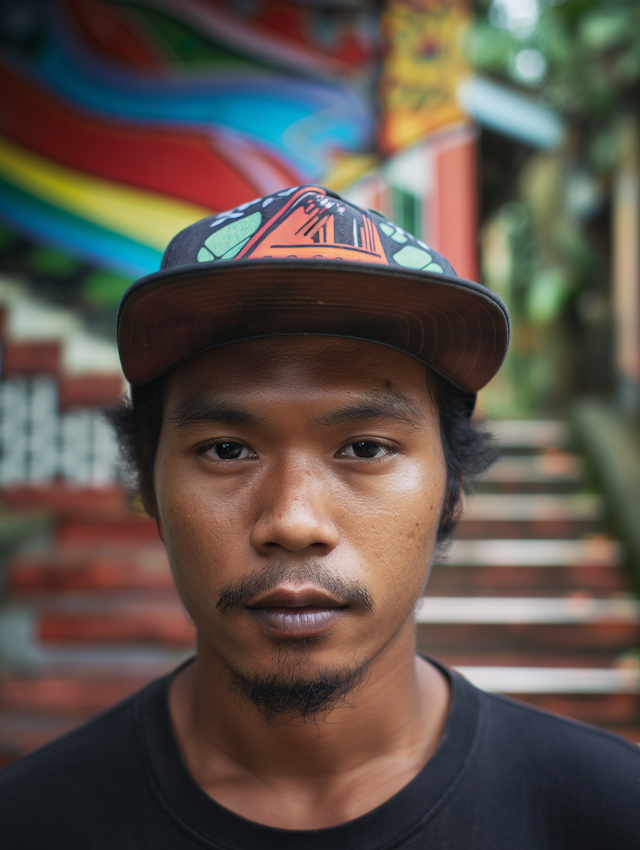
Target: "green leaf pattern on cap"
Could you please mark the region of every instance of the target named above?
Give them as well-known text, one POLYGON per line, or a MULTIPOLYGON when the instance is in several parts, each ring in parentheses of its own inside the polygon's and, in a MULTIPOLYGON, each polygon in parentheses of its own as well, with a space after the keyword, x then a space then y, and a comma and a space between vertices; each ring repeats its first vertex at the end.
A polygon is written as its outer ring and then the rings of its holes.
POLYGON ((381 231, 388 236, 390 236, 395 242, 403 243, 407 241, 407 238, 402 231, 399 230, 391 224, 385 222, 378 224, 381 231))
POLYGON ((406 245, 401 250, 394 254, 393 259, 400 265, 406 268, 417 270, 422 270, 437 273, 443 273, 443 268, 438 264, 432 261, 432 257, 430 253, 420 248, 410 245, 406 245))
POLYGON ((205 241, 197 256, 198 262, 208 262, 214 260, 225 260, 234 258, 242 249, 261 224, 262 217, 260 212, 256 212, 251 215, 232 222, 215 231, 205 241))

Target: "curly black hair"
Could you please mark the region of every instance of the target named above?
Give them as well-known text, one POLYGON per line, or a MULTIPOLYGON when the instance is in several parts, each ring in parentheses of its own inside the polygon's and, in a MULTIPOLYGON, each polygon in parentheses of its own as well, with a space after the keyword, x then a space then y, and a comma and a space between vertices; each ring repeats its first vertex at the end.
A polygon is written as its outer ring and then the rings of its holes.
MULTIPOLYGON (((442 548, 451 538, 461 513, 463 493, 468 493, 470 482, 488 469, 496 458, 491 434, 470 418, 470 396, 455 387, 429 368, 425 367, 429 391, 439 411, 442 443, 447 475, 446 491, 437 537, 437 545, 442 548)), ((130 395, 104 411, 105 417, 114 429, 120 445, 123 479, 131 495, 139 498, 149 515, 158 518, 153 478, 154 463, 161 430, 163 407, 163 387, 166 375, 140 386, 131 388, 130 395)))

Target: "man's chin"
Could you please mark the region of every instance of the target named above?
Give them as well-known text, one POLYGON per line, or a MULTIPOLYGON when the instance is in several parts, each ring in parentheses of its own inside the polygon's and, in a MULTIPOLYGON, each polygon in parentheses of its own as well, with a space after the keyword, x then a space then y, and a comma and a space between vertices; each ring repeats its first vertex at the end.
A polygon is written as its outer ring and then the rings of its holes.
POLYGON ((325 721, 330 713, 340 707, 351 704, 351 696, 366 684, 370 676, 368 663, 340 667, 334 666, 323 667, 315 663, 308 655, 303 659, 295 658, 295 653, 286 653, 275 661, 271 669, 250 674, 232 670, 231 688, 245 703, 258 709, 268 723, 276 723, 281 720, 315 723, 325 721))

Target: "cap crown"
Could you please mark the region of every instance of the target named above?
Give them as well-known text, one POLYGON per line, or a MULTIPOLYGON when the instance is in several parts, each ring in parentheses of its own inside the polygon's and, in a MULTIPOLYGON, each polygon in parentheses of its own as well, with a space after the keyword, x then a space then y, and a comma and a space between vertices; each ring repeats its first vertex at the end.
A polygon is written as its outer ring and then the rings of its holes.
POLYGON ((509 339, 508 312, 497 296, 479 284, 459 278, 446 258, 375 211, 361 209, 320 186, 308 185, 280 191, 200 221, 180 232, 167 247, 160 271, 134 282, 122 298, 118 316, 118 345, 125 375, 134 386, 157 378, 186 359, 215 347, 249 339, 296 334, 343 337, 380 343, 415 357, 466 393, 474 393, 493 377, 505 357, 509 339))
POLYGON ((376 211, 362 209, 345 201, 334 193, 321 187, 312 185, 292 188, 242 204, 236 208, 202 220, 178 234, 166 249, 161 268, 166 269, 196 263, 257 259, 340 260, 436 273, 456 274, 447 260, 424 243, 388 220, 376 211))

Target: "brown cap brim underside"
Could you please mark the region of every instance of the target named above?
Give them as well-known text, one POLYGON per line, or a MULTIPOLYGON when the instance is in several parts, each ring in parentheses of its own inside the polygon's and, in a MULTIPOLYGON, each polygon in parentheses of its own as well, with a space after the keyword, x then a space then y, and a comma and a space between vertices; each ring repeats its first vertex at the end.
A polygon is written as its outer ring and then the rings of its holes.
POLYGON ((251 338, 291 334, 343 336, 382 343, 418 358, 463 390, 473 393, 483 387, 496 374, 506 354, 509 338, 509 323, 505 308, 496 296, 476 284, 437 274, 414 273, 345 263, 274 261, 219 264, 209 263, 175 272, 154 274, 133 287, 123 300, 119 314, 118 341, 124 374, 132 385, 144 384, 194 355, 217 346, 251 338))

